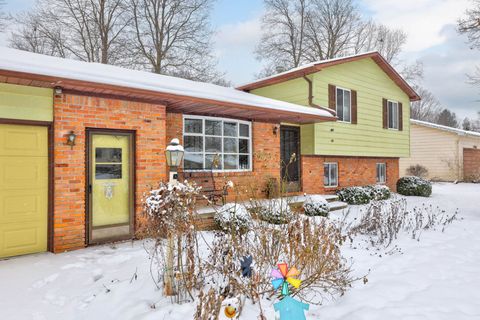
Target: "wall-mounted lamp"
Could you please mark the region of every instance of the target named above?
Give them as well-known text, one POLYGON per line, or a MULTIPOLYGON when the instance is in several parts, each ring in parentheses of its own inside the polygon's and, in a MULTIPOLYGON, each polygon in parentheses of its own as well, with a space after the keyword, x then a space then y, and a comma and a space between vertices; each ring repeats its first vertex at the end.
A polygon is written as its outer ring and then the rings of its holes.
POLYGON ((273 130, 273 134, 276 135, 277 135, 278 130, 278 126, 276 125, 274 125, 273 130))
POLYGON ((170 168, 169 182, 173 184, 178 183, 178 176, 177 169, 181 164, 184 154, 184 148, 180 144, 179 139, 174 138, 167 147, 165 152, 166 156, 167 164, 170 168))
POLYGON ((54 89, 55 95, 60 95, 64 92, 63 91, 62 87, 58 86, 57 85, 54 89))
POLYGON ((71 147, 72 150, 75 144, 76 138, 76 134, 72 131, 68 134, 67 139, 66 145, 72 146, 71 147))

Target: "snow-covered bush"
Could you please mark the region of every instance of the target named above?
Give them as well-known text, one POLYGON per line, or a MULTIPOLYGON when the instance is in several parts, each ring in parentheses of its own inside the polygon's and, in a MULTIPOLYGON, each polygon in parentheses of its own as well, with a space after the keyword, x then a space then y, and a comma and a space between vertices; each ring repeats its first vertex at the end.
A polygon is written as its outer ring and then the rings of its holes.
POLYGON ((279 199, 272 199, 261 203, 256 206, 254 210, 257 215, 259 219, 269 223, 276 224, 284 224, 289 222, 292 218, 292 212, 288 202, 284 197, 279 199))
POLYGON ((409 176, 400 178, 397 182, 397 192, 402 195, 409 196, 416 196, 429 197, 432 192, 432 187, 431 182, 421 178, 412 176, 409 176))
POLYGON ((305 215, 310 216, 324 216, 324 217, 328 216, 329 211, 329 207, 328 203, 322 196, 318 195, 310 195, 312 196, 307 196, 303 204, 303 207, 305 215))
POLYGON ((390 198, 391 196, 391 192, 389 188, 387 186, 383 185, 373 185, 365 187, 370 191, 370 192, 372 200, 386 200, 390 198))
POLYGON ((347 187, 337 191, 337 194, 340 200, 347 203, 351 205, 355 205, 368 204, 372 200, 372 196, 371 192, 368 188, 362 187, 347 187))
POLYGON ((245 206, 240 204, 231 203, 223 206, 217 210, 215 214, 214 219, 216 223, 220 229, 226 232, 235 231, 242 233, 246 232, 250 227, 252 222, 252 218, 250 214, 245 206))

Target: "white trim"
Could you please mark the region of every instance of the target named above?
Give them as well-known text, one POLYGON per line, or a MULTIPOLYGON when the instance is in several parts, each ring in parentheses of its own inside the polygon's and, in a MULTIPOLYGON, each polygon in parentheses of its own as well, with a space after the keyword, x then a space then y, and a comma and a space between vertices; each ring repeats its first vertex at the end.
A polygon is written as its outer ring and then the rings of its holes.
MULTIPOLYGON (((325 165, 336 165, 336 185, 326 185, 324 180, 324 188, 334 188, 338 187, 339 181, 338 163, 339 162, 324 162, 323 165, 325 171, 325 165)), ((329 180, 331 180, 330 173, 330 169, 329 172, 329 180)), ((323 180, 325 177, 325 172, 324 175, 323 180)))
POLYGON ((191 170, 186 169, 185 172, 205 172, 209 171, 218 172, 253 172, 253 149, 252 140, 253 142, 252 133, 252 122, 230 118, 203 116, 183 114, 182 123, 182 130, 183 140, 186 134, 188 136, 192 136, 203 137, 203 152, 189 152, 185 151, 185 153, 203 155, 203 167, 201 170, 189 169, 191 170), (235 153, 230 152, 224 153, 224 138, 241 139, 248 140, 248 153, 240 153, 239 150, 235 153), (249 169, 224 169, 224 155, 237 155, 237 166, 240 166, 239 160, 241 155, 247 155, 249 160, 249 169), (209 135, 205 134, 205 120, 222 121, 221 135, 209 135), (185 119, 195 119, 202 120, 202 133, 185 133, 185 119), (221 163, 222 169, 213 169, 213 170, 205 168, 205 155, 219 154, 221 158, 221 163), (205 137, 212 137, 221 139, 221 152, 205 152, 205 137), (235 122, 237 125, 237 136, 224 136, 223 122, 235 122), (240 136, 240 124, 248 125, 249 131, 249 137, 240 136))
POLYGON ((409 119, 412 124, 420 125, 422 126, 440 130, 449 132, 454 133, 460 136, 469 136, 476 137, 480 138, 480 132, 469 131, 456 128, 449 127, 432 123, 413 119, 409 119))
MULTIPOLYGON (((343 123, 347 123, 351 124, 352 118, 352 93, 351 89, 344 88, 339 86, 335 86, 335 111, 338 118, 338 114, 337 95, 337 89, 341 89, 340 90, 349 92, 350 96, 350 104, 349 108, 350 110, 349 114, 350 116, 350 120, 348 121, 338 119, 337 122, 343 123)), ((343 109, 345 108, 344 103, 345 105, 345 96, 343 96, 343 109)), ((344 116, 344 110, 342 110, 342 116, 344 116)))

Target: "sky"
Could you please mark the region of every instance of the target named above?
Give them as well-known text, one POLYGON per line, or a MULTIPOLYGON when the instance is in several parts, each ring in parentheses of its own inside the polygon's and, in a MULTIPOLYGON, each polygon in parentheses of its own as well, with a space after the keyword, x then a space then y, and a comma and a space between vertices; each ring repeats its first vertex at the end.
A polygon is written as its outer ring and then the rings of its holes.
MULTIPOLYGON (((480 108, 480 88, 468 84, 466 74, 471 73, 476 65, 480 65, 480 50, 471 50, 464 36, 459 35, 456 31, 456 21, 471 4, 470 0, 358 0, 356 2, 365 17, 373 19, 392 28, 402 29, 407 33, 408 39, 401 57, 404 63, 422 62, 424 67, 424 78, 421 84, 432 92, 444 106, 456 112, 460 119, 466 116, 475 117, 480 108)), ((255 58, 254 49, 261 36, 261 17, 264 9, 262 0, 217 0, 212 13, 212 24, 215 30, 215 52, 219 60, 219 69, 226 72, 226 78, 236 85, 252 81, 261 68, 261 63, 255 58)), ((7 4, 6 9, 13 13, 31 8, 35 0, 6 0, 7 4)), ((0 45, 7 45, 7 38, 4 33, 0 38, 0 45)))

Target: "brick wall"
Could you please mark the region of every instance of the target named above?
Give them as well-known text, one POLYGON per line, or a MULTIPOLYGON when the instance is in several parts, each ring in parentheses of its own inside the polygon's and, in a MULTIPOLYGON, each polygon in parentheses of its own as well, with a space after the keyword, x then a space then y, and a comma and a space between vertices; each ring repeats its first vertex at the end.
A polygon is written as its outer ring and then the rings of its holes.
POLYGON ((55 97, 54 106, 54 214, 53 248, 56 252, 85 247, 85 140, 86 128, 97 128, 131 130, 135 131, 136 141, 136 192, 135 196, 137 215, 141 210, 141 199, 144 192, 160 181, 166 179, 166 168, 164 154, 166 140, 165 121, 166 113, 165 106, 127 101, 74 95, 65 94, 55 97), (76 144, 73 149, 65 144, 66 137, 72 130, 77 135, 76 144))
POLYGON ((480 181, 480 150, 472 148, 463 148, 463 159, 464 181, 480 181))
POLYGON ((317 193, 324 194, 333 193, 340 188, 351 186, 362 186, 376 183, 376 163, 386 163, 387 173, 387 179, 386 184, 391 190, 396 191, 396 183, 399 177, 399 162, 398 158, 373 158, 351 157, 335 157, 313 156, 302 156, 302 180, 303 192, 310 193, 317 193), (338 168, 339 182, 337 188, 325 188, 323 179, 324 175, 323 166, 324 162, 338 162, 338 168))
MULTIPOLYGON (((261 196, 267 180, 271 177, 276 179, 280 179, 280 136, 279 132, 275 135, 272 129, 279 124, 256 122, 252 123, 253 170, 248 172, 238 172, 214 173, 215 184, 220 187, 227 181, 232 181, 235 185, 234 190, 229 190, 228 201, 241 200, 248 198, 252 189, 258 189, 257 195, 261 196)), ((174 138, 178 138, 183 145, 183 115, 176 113, 167 113, 167 142, 174 138)))

